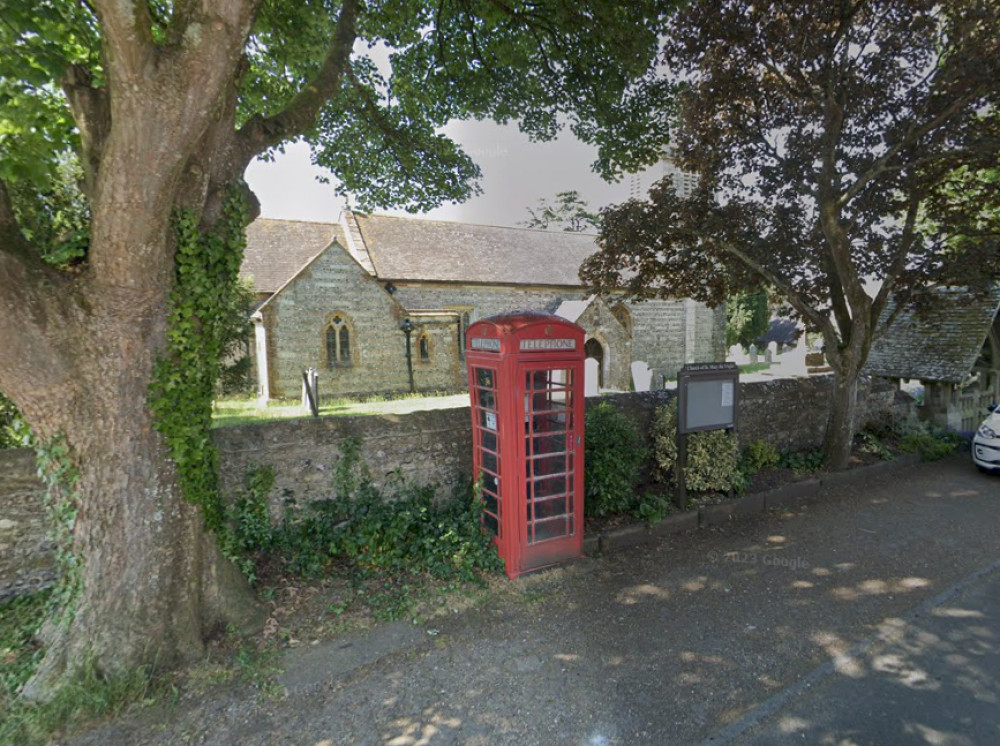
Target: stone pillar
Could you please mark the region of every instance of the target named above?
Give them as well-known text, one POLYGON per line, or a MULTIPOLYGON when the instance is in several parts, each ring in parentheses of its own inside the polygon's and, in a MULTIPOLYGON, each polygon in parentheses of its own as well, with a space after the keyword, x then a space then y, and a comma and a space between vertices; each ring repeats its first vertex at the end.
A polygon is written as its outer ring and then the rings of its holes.
POLYGON ((258 387, 258 399, 261 406, 266 405, 269 399, 269 385, 266 331, 261 313, 257 312, 250 317, 254 325, 255 347, 255 353, 258 387))
POLYGON ((697 324, 696 324, 698 305, 694 300, 688 298, 684 300, 684 313, 685 325, 684 348, 684 357, 685 363, 690 363, 697 362, 697 324))

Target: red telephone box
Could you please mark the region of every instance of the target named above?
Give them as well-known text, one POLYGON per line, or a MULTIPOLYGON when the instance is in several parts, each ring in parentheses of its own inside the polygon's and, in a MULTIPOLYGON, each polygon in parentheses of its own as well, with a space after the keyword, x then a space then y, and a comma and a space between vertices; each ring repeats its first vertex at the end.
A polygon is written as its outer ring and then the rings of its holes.
POLYGON ((466 355, 472 414, 474 450, 474 474, 481 476, 485 528, 492 533, 509 577, 516 578, 523 573, 582 555, 583 532, 584 418, 584 329, 550 313, 525 312, 488 317, 469 326, 466 337, 466 355))

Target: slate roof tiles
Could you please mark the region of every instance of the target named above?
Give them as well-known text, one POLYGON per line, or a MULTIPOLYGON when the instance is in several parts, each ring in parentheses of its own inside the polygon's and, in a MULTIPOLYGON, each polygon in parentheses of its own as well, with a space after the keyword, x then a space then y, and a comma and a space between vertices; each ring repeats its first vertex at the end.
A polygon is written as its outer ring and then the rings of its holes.
POLYGON ((306 264, 336 240, 343 245, 342 230, 338 224, 268 219, 256 219, 247 229, 247 245, 240 275, 242 279, 252 279, 254 292, 273 294, 286 282, 299 272, 306 264))
MULTIPOLYGON (((961 383, 970 372, 981 350, 1000 307, 1000 287, 996 287, 988 300, 963 304, 953 302, 941 310, 921 317, 903 310, 888 330, 874 341, 865 371, 869 375, 940 382, 961 383)), ((961 290, 949 289, 940 292, 958 295, 961 290)), ((893 310, 891 299, 882 319, 893 310)))
POLYGON ((545 231, 371 215, 354 213, 378 277, 384 280, 434 281, 502 285, 534 285, 581 286, 577 271, 584 259, 598 250, 593 234, 545 231))

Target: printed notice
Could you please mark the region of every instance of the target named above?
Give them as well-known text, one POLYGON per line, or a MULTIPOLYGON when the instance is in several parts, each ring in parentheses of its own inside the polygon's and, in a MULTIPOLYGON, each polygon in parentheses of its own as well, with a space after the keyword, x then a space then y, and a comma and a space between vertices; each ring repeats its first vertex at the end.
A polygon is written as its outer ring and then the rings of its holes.
POLYGON ((495 413, 487 412, 485 414, 485 424, 488 429, 495 431, 497 428, 497 416, 495 413))
POLYGON ((721 407, 733 407, 734 389, 734 384, 730 382, 723 382, 721 388, 721 407))

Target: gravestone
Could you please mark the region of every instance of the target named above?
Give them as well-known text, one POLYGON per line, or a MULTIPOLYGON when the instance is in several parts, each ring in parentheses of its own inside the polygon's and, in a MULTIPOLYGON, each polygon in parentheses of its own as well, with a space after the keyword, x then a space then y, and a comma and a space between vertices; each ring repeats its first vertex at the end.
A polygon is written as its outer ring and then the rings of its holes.
POLYGON ((631 364, 631 370, 634 389, 637 392, 645 392, 650 390, 652 372, 648 365, 645 361, 636 361, 631 364))
POLYGON ((585 382, 584 393, 586 397, 595 396, 599 395, 599 383, 600 363, 595 358, 585 358, 585 382))

